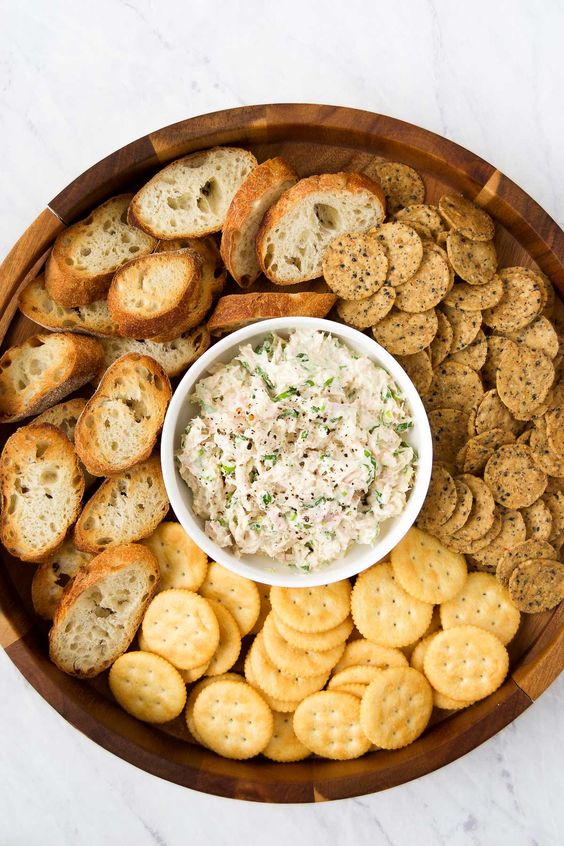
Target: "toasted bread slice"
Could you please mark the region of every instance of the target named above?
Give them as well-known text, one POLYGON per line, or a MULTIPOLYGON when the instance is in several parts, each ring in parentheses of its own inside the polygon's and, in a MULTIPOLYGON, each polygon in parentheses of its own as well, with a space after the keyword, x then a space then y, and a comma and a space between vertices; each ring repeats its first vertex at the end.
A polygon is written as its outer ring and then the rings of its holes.
POLYGON ((202 325, 166 343, 157 343, 151 340, 138 340, 127 338, 121 338, 101 339, 104 355, 103 369, 97 375, 94 381, 98 382, 103 374, 104 370, 120 357, 130 352, 134 352, 144 355, 149 355, 157 361, 170 378, 183 374, 194 361, 209 347, 210 339, 208 328, 202 325))
POLYGON ((284 192, 298 181, 298 174, 282 158, 276 157, 259 164, 244 180, 229 206, 223 227, 221 243, 221 254, 227 268, 232 276, 240 287, 247 288, 256 280, 261 271, 256 252, 256 237, 264 215, 270 206, 274 204, 284 192))
POLYGON ((105 299, 97 300, 89 304, 72 308, 67 308, 56 303, 49 294, 45 286, 45 280, 43 274, 31 281, 20 294, 18 304, 20 311, 31 320, 45 328, 58 331, 73 331, 95 336, 119 336, 118 326, 112 318, 105 299))
POLYGON ((129 353, 116 361, 105 373, 95 393, 87 403, 76 427, 75 446, 78 455, 89 472, 96 476, 109 476, 117 474, 148 458, 151 454, 163 423, 165 413, 172 394, 169 378, 161 367, 152 357, 129 353))
POLYGON ((39 565, 34 574, 31 585, 31 596, 35 612, 44 619, 52 620, 62 597, 65 588, 76 575, 80 568, 88 564, 93 557, 91 554, 77 550, 71 540, 67 538, 56 554, 39 565))
POLYGON ((191 303, 189 313, 183 322, 174 326, 172 324, 168 330, 152 337, 148 340, 161 344, 171 341, 202 323, 213 304, 213 296, 212 289, 207 281, 202 281, 197 298, 191 303))
POLYGON ((104 352, 97 340, 73 334, 45 333, 30 337, 20 345, 8 349, 0 359, 0 422, 14 422, 40 413, 55 404, 93 378, 99 371, 103 362, 104 352))
POLYGON ((115 273, 108 294, 108 308, 122 335, 139 339, 148 338, 175 327, 181 327, 200 292, 203 262, 198 253, 189 250, 171 253, 157 253, 130 262, 115 273))
POLYGON ((74 529, 74 542, 77 548, 87 552, 98 553, 109 547, 142 539, 150 535, 165 516, 169 507, 168 499, 162 476, 159 457, 154 457, 106 480, 85 505, 74 529))
POLYGON ((128 221, 158 239, 172 239, 203 236, 219 231, 222 227, 230 202, 244 179, 257 164, 255 157, 246 150, 228 147, 218 147, 190 154, 171 163, 153 177, 133 198, 129 206, 128 221))
POLYGON ((262 270, 269 279, 279 285, 291 284, 316 278, 322 274, 322 260, 326 248, 333 238, 342 232, 362 232, 381 222, 385 215, 385 199, 381 187, 364 175, 356 173, 335 173, 305 178, 283 193, 278 201, 266 212, 258 233, 256 243, 258 260, 262 270))
POLYGON ((289 316, 325 317, 335 303, 337 298, 335 294, 310 292, 296 293, 254 293, 229 295, 220 298, 208 322, 208 329, 212 335, 219 336, 229 333, 252 323, 265 319, 289 316))
MULTIPOLYGON (((31 425, 42 423, 48 423, 55 426, 68 437, 69 441, 74 444, 76 424, 86 404, 86 400, 82 398, 75 398, 58 404, 48 409, 33 420, 31 425)), ((85 480, 85 488, 89 488, 95 482, 95 477, 87 471, 82 462, 78 461, 85 480)))
POLYGON ((0 461, 0 490, 2 506, 2 514, 0 522, 0 539, 9 552, 22 560, 39 562, 53 554, 63 543, 68 529, 75 521, 80 511, 84 487, 84 481, 73 446, 65 435, 53 425, 42 423, 19 428, 6 442, 0 461))
POLYGON ((153 554, 144 545, 124 544, 105 551, 80 570, 66 590, 56 611, 49 637, 50 658, 63 672, 83 678, 94 677, 110 666, 130 645, 140 624, 146 609, 156 590, 159 576, 158 564, 153 554))
POLYGON ((151 253, 156 245, 156 240, 127 222, 127 211, 131 198, 131 194, 123 194, 110 199, 97 208, 84 220, 70 226, 58 235, 46 268, 46 287, 51 297, 59 304, 68 307, 84 305, 103 298, 116 270, 131 259, 151 253))
POLYGON ((225 285, 227 272, 220 255, 220 251, 214 236, 210 235, 202 238, 182 238, 159 242, 155 252, 174 252, 185 249, 196 251, 201 257, 203 262, 202 273, 202 281, 210 288, 214 298, 220 295, 225 285))

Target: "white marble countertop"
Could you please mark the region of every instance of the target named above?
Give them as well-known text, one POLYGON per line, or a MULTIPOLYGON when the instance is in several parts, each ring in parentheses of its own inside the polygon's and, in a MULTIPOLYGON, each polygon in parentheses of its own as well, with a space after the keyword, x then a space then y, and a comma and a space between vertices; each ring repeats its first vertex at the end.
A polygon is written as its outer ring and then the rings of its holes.
MULTIPOLYGON (((348 0, 344 3, 256 0, 174 0, 101 0, 83 5, 69 0, 3 0, 0 34, 0 192, 0 258, 54 195, 83 170, 113 150, 150 131, 186 117, 237 105, 268 102, 313 102, 348 105, 395 116, 441 133, 478 153, 520 184, 561 224, 564 220, 564 112, 560 106, 564 77, 560 38, 564 27, 564 5, 558 0, 475 0, 470 5, 443 0, 348 0)), ((79 734, 46 704, 0 651, 0 846, 108 844, 175 846, 179 844, 364 844, 532 844, 561 844, 563 831, 562 774, 564 678, 555 683, 532 708, 490 741, 441 771, 381 794, 318 806, 263 806, 220 799, 179 788, 131 767, 79 734)))

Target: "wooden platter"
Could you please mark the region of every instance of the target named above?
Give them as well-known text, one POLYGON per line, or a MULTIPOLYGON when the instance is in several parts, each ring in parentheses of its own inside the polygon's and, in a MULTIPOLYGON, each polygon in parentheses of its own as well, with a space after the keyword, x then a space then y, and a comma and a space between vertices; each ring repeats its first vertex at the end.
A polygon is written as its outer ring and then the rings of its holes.
MULTIPOLYGON (((18 241, 0 267, 0 340, 4 349, 37 331, 37 327, 17 313, 16 304, 19 289, 40 270, 56 233, 112 194, 137 187, 167 161, 198 149, 224 144, 247 145, 260 161, 279 154, 287 158, 302 176, 329 171, 365 169, 375 156, 402 161, 415 167, 425 179, 428 202, 435 202, 444 191, 460 191, 483 206, 497 221, 496 243, 501 266, 517 264, 540 268, 564 294, 564 235, 555 222, 515 184, 489 164, 454 143, 425 130, 388 117, 346 108, 292 104, 245 107, 196 117, 159 130, 124 147, 86 171, 53 199, 18 241)), ((163 730, 136 721, 113 702, 104 676, 88 683, 63 675, 47 659, 47 627, 32 612, 29 588, 34 567, 15 560, 2 551, 3 565, 0 569, 0 644, 25 677, 62 716, 100 745, 131 763, 168 780, 204 792, 240 799, 269 802, 315 802, 361 795, 401 784, 444 766, 484 742, 528 708, 564 668, 564 608, 526 618, 510 648, 511 675, 494 695, 431 726, 419 740, 400 751, 371 753, 356 761, 336 762, 313 759, 293 764, 276 764, 260 759, 245 762, 229 761, 188 742, 180 719, 163 730)), ((14 427, 2 427, 0 447, 14 427)))

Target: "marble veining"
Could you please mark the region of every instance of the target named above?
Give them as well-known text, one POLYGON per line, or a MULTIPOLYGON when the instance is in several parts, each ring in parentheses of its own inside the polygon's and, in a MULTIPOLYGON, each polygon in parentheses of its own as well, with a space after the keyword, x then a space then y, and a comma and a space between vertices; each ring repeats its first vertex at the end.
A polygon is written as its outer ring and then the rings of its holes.
MULTIPOLYGON (((349 0, 344 4, 300 0, 236 2, 232 0, 97 0, 96 4, 57 0, 3 0, 0 34, 0 224, 0 258, 51 198, 86 167, 135 138, 184 117, 244 104, 294 101, 342 104, 389 114, 441 133, 479 154, 521 185, 561 224, 564 220, 564 159, 562 155, 564 66, 561 47, 564 5, 560 0, 477 0, 467 5, 444 0, 415 0, 391 3, 349 0)), ((531 708, 493 739, 441 771, 381 794, 314 806, 265 806, 226 800, 182 789, 133 768, 78 733, 47 705, 0 651, 0 846, 114 846, 179 846, 183 844, 309 844, 481 846, 547 846, 563 842, 562 772, 564 679, 560 679, 531 708)))

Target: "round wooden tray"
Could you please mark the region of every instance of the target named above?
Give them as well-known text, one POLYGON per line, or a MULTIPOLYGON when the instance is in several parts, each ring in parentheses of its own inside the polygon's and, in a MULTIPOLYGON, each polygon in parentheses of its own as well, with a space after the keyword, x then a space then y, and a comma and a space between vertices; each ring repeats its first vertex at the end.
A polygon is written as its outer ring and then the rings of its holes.
MULTIPOLYGON (((564 235, 554 221, 526 194, 492 166, 466 150, 426 130, 383 116, 352 109, 313 105, 270 105, 240 108, 189 119, 157 131, 130 144, 86 171, 53 199, 15 245, 0 268, 0 338, 4 348, 32 334, 38 328, 16 312, 17 295, 24 283, 38 272, 57 233, 111 194, 135 188, 166 162, 192 151, 222 144, 247 145, 260 160, 276 155, 286 156, 302 176, 329 171, 363 170, 376 155, 413 165, 425 179, 429 203, 447 190, 462 192, 488 210, 498 222, 497 243, 501 266, 519 264, 541 268, 564 293, 564 235)), ((105 678, 86 683, 62 674, 47 660, 47 628, 33 615, 30 598, 32 568, 2 552, 3 564, 0 570, 0 643, 24 676, 63 717, 106 749, 153 774, 196 790, 239 799, 274 802, 310 802, 357 796, 401 784, 453 761, 495 734, 531 705, 564 668, 564 604, 553 612, 527 617, 510 648, 511 675, 496 693, 466 710, 433 724, 417 742, 397 752, 378 751, 351 762, 332 762, 315 759, 293 764, 276 764, 263 760, 239 762, 224 759, 188 742, 181 719, 164 731, 134 720, 112 701, 105 678)), ((13 429, 4 426, 0 447, 13 429)))

